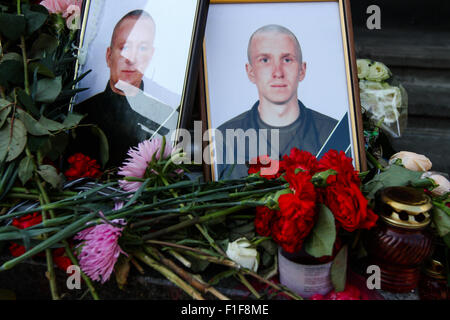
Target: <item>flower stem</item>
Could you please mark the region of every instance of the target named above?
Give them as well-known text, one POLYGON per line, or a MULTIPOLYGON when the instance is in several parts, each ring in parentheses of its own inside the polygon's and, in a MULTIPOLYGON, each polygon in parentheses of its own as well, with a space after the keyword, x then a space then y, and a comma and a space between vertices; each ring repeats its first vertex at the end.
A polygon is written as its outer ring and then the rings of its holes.
POLYGON ((151 247, 146 247, 145 250, 149 253, 151 253, 157 256, 161 262, 171 269, 196 289, 205 294, 209 292, 217 297, 222 300, 231 300, 219 292, 206 283, 202 280, 197 278, 192 274, 186 271, 180 267, 175 264, 174 262, 167 258, 160 252, 156 249, 151 247))
POLYGON ((237 275, 239 278, 242 284, 247 287, 250 292, 258 299, 261 299, 261 297, 251 284, 249 283, 243 274, 239 272, 237 275))
POLYGON ((211 256, 211 254, 207 252, 202 251, 202 250, 186 246, 179 244, 164 241, 154 240, 147 240, 146 243, 158 244, 163 246, 176 248, 190 251, 205 255, 211 256))
POLYGON ((378 169, 382 171, 385 171, 385 169, 376 159, 371 153, 366 150, 366 155, 370 162, 378 169))
POLYGON ((16 265, 53 245, 73 234, 82 227, 86 225, 87 222, 94 218, 97 213, 93 212, 94 213, 87 214, 78 220, 68 226, 64 229, 58 232, 40 243, 20 256, 10 260, 6 262, 0 267, 0 271, 8 270, 12 268, 16 265))
MULTIPOLYGON (((85 282, 94 300, 99 300, 99 297, 94 286, 93 285, 91 279, 81 270, 80 269, 80 273, 85 282)), ((65 251, 67 255, 74 265, 80 266, 78 261, 66 240, 61 241, 65 247, 65 251)))
POLYGON ((204 300, 201 294, 194 288, 188 284, 173 272, 160 264, 155 260, 148 255, 141 251, 136 251, 132 254, 143 262, 163 275, 170 281, 177 285, 180 288, 193 298, 197 300, 204 300))
POLYGON ((268 280, 262 277, 256 273, 249 270, 243 270, 244 273, 250 275, 260 281, 267 284, 277 290, 284 293, 290 297, 296 300, 303 300, 303 298, 287 289, 281 287, 271 281, 268 280))
MULTIPOLYGON (((47 274, 49 282, 51 294, 53 300, 60 300, 58 293, 56 281, 56 277, 54 269, 54 265, 51 248, 47 248, 45 251, 46 256, 47 270, 47 274)), ((45 224, 46 218, 46 212, 42 211, 42 220, 45 224)), ((43 235, 44 240, 48 239, 47 233, 43 235)), ((41 195, 40 200, 42 202, 44 201, 42 196, 41 195)))
POLYGON ((227 215, 245 208, 247 207, 244 205, 237 205, 230 208, 224 209, 211 214, 200 217, 198 216, 190 220, 181 222, 177 224, 155 232, 148 234, 143 236, 143 240, 147 240, 157 238, 162 235, 169 233, 194 225, 198 223, 203 223, 227 215))
MULTIPOLYGON (((21 43, 21 45, 20 45, 22 53, 24 70, 24 83, 25 91, 29 96, 30 92, 29 86, 28 71, 28 67, 26 51, 25 39, 23 35, 20 37, 21 43)), ((18 15, 21 15, 21 2, 22 1, 18 0, 16 1, 17 5, 17 11, 18 15)))
POLYGON ((269 280, 266 279, 254 272, 250 270, 242 268, 240 265, 231 260, 222 258, 216 257, 211 256, 206 253, 197 253, 191 248, 188 249, 177 246, 177 248, 183 250, 187 254, 192 256, 198 259, 209 261, 209 262, 218 264, 233 268, 238 270, 242 270, 243 273, 251 276, 262 282, 267 284, 277 290, 284 293, 290 297, 295 300, 303 300, 303 298, 295 293, 286 288, 283 288, 269 280))

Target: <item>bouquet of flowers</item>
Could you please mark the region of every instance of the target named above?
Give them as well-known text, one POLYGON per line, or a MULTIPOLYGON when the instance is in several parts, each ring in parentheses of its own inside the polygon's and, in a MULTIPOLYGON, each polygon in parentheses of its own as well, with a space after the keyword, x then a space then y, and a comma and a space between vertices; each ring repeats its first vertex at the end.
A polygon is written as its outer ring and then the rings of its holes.
MULTIPOLYGON (((284 156, 283 160, 279 162, 279 169, 276 174, 262 176, 268 179, 273 179, 277 177, 287 182, 286 188, 272 195, 278 204, 271 206, 263 206, 257 207, 255 222, 256 231, 262 236, 271 236, 286 252, 293 253, 299 251, 304 245, 306 252, 315 257, 331 256, 336 239, 336 234, 341 228, 349 232, 361 229, 368 229, 375 226, 378 216, 372 212, 365 197, 360 190, 361 184, 358 174, 354 169, 351 158, 346 157, 344 153, 330 150, 319 161, 311 153, 293 148, 290 154, 284 156)), ((260 163, 250 168, 249 173, 260 173, 260 163)))
POLYGON ((367 59, 358 59, 357 63, 360 93, 361 105, 363 109, 373 121, 381 123, 381 127, 390 135, 394 137, 399 137, 406 127, 407 121, 407 113, 408 99, 406 91, 400 83, 393 77, 392 73, 386 65, 380 62, 374 61, 367 59))

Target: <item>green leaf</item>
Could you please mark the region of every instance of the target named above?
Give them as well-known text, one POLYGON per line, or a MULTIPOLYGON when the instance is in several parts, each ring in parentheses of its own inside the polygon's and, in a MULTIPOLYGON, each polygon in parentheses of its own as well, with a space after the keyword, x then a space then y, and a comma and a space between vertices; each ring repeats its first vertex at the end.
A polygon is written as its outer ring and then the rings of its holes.
POLYGON ((72 112, 70 112, 64 120, 63 123, 64 128, 68 129, 73 127, 77 125, 84 117, 84 115, 82 115, 72 112))
POLYGON ((11 106, 9 106, 13 103, 11 102, 0 98, 0 128, 2 127, 5 121, 11 110, 11 106))
POLYGON ((310 234, 306 239, 304 244, 306 252, 311 255, 315 257, 329 256, 332 255, 333 248, 336 237, 335 219, 332 213, 329 208, 322 204, 318 204, 318 218, 310 234))
POLYGON ((48 103, 52 103, 58 96, 61 91, 62 85, 62 80, 61 75, 53 79, 45 78, 37 81, 37 88, 35 97, 36 101, 48 103))
POLYGON ((54 37, 50 35, 45 33, 41 33, 34 43, 32 45, 30 53, 30 58, 36 59, 37 58, 42 58, 45 56, 43 55, 49 56, 57 49, 58 45, 58 40, 54 37))
POLYGON ((27 145, 30 150, 30 152, 34 153, 41 149, 49 140, 49 136, 34 136, 30 135, 28 138, 27 145))
POLYGON ((115 275, 118 286, 122 291, 127 283, 127 280, 130 269, 130 261, 131 257, 127 257, 121 254, 114 266, 115 275))
POLYGON ((261 247, 271 255, 276 255, 278 250, 278 245, 272 240, 267 240, 262 242, 258 245, 261 247))
POLYGON ((40 151, 44 157, 44 155, 48 157, 52 160, 55 161, 65 150, 68 144, 68 140, 69 140, 68 136, 65 132, 61 132, 55 135, 51 135, 44 145, 40 148, 40 151))
POLYGON ((29 64, 29 68, 31 72, 35 72, 35 70, 38 74, 51 78, 55 78, 55 76, 52 70, 51 71, 48 67, 41 63, 35 62, 33 62, 29 64))
POLYGON ((100 161, 103 168, 109 160, 109 145, 108 140, 104 132, 97 126, 92 126, 91 129, 93 134, 99 138, 100 146, 99 144, 100 156, 100 161))
POLYGON ((9 52, 11 53, 7 53, 2 57, 1 62, 9 60, 12 60, 17 61, 23 63, 23 59, 21 55, 17 53, 13 52, 9 52))
POLYGON ((26 30, 27 34, 30 34, 39 29, 45 22, 46 21, 49 14, 47 9, 45 7, 41 6, 32 6, 31 9, 28 5, 24 5, 22 6, 24 15, 26 22, 26 30))
POLYGON ((32 177, 33 171, 35 168, 35 166, 33 161, 28 155, 21 160, 18 171, 19 169, 18 175, 23 185, 25 185, 28 180, 32 177))
POLYGON ((1 33, 6 37, 11 40, 15 40, 19 39, 21 35, 25 33, 26 24, 25 17, 22 15, 13 14, 5 13, 0 13, 0 29, 1 33))
POLYGON ((335 170, 331 169, 328 170, 316 173, 312 178, 312 182, 317 186, 322 187, 326 187, 327 185, 326 180, 327 182, 327 178, 331 175, 336 175, 337 173, 335 170))
POLYGON ((22 110, 18 109, 18 115, 19 119, 23 122, 28 132, 33 135, 38 136, 46 135, 50 134, 50 132, 36 120, 30 115, 26 112, 22 110))
POLYGON ((346 283, 347 267, 347 256, 348 248, 346 244, 339 252, 336 256, 332 263, 331 268, 331 281, 334 287, 336 292, 340 292, 345 290, 346 283))
POLYGON ((52 131, 58 131, 64 129, 64 125, 63 124, 53 120, 47 118, 43 116, 41 116, 40 120, 39 118, 39 123, 47 129, 47 130, 52 131))
POLYGON ((234 275, 239 271, 235 269, 230 269, 217 274, 211 278, 208 282, 210 285, 214 286, 218 284, 221 280, 229 277, 234 275))
POLYGON ((7 60, 0 63, 0 85, 7 86, 9 82, 13 84, 19 85, 23 85, 24 81, 24 74, 23 63, 16 60, 7 60))
POLYGON ((29 95, 22 89, 17 90, 19 102, 20 102, 31 114, 32 115, 36 117, 39 116, 39 111, 36 107, 33 100, 30 95, 29 95))
POLYGON ((432 210, 432 218, 438 232, 439 236, 444 237, 449 234, 450 230, 450 216, 443 210, 435 206, 434 206, 432 210))
POLYGON ((15 119, 13 125, 11 118, 7 118, 7 125, 3 127, 0 131, 0 141, 2 142, 0 145, 0 161, 4 160, 7 162, 12 161, 20 155, 24 149, 27 141, 27 134, 26 129, 24 125, 19 119, 15 119), (12 130, 10 129, 12 125, 12 130))
POLYGON ((40 167, 39 165, 39 170, 37 171, 42 178, 47 182, 51 184, 53 188, 57 188, 60 189, 64 180, 63 176, 60 172, 60 174, 57 173, 56 168, 50 165, 41 165, 40 167))
POLYGON ((432 185, 431 181, 427 179, 421 179, 423 172, 412 171, 403 167, 398 165, 392 164, 387 170, 376 176, 370 181, 363 186, 363 193, 370 199, 374 198, 377 191, 383 188, 394 186, 403 186, 420 185, 425 188, 428 185, 432 185))

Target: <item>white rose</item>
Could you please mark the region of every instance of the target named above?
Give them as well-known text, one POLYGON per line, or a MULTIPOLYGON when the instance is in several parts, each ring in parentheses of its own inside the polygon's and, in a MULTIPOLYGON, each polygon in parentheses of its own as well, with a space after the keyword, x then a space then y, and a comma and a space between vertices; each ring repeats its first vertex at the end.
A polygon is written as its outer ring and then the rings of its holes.
POLYGON ((251 248, 251 243, 245 238, 240 238, 230 243, 229 242, 226 252, 229 258, 243 267, 252 270, 256 272, 258 268, 259 260, 259 256, 257 251, 255 248, 251 248))
POLYGON ((376 81, 383 81, 389 78, 392 74, 388 67, 384 64, 380 62, 376 62, 370 66, 368 75, 366 77, 367 80, 376 81))
POLYGON ((370 60, 366 59, 357 59, 357 64, 358 78, 361 79, 365 79, 368 75, 369 74, 370 60))
POLYGON ((390 158, 389 163, 392 164, 398 159, 402 160, 402 165, 406 168, 413 171, 423 171, 425 172, 431 169, 432 163, 426 156, 412 152, 402 151, 395 154, 390 158))
POLYGON ((430 178, 439 186, 430 191, 434 194, 434 195, 439 196, 443 195, 449 192, 450 192, 450 184, 449 180, 445 177, 441 175, 434 173, 430 172, 426 172, 421 176, 422 180, 424 178, 430 178))

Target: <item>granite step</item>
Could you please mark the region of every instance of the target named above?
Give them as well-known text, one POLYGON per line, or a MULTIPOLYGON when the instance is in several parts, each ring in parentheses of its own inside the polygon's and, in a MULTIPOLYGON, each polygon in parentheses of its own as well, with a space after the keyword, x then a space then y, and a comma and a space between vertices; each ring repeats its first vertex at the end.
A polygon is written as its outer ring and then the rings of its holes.
POLYGON ((447 28, 442 30, 440 29, 390 29, 370 30, 364 27, 356 27, 354 30, 356 57, 361 58, 368 58, 383 61, 387 66, 441 69, 450 69, 450 30, 447 28))

